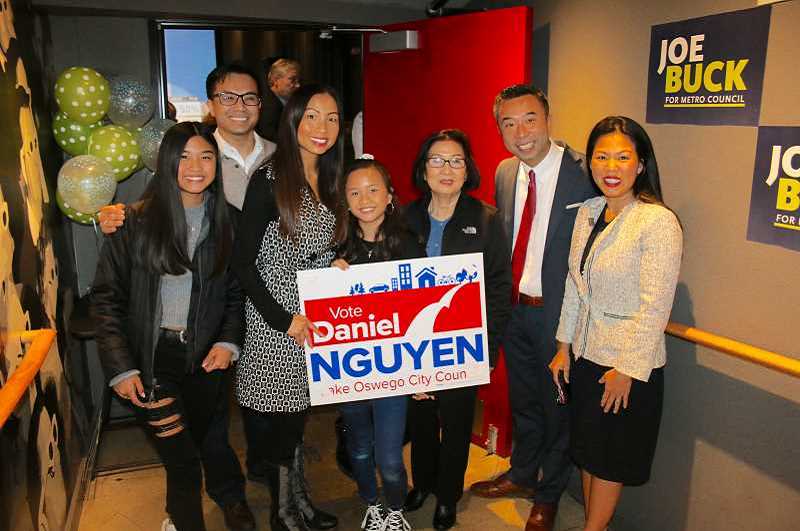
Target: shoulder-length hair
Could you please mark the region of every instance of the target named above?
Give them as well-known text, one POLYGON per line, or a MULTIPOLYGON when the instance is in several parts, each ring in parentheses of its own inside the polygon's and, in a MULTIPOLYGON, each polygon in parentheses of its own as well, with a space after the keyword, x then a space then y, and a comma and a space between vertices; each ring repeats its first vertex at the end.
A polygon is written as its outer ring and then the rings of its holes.
POLYGON ((358 159, 350 165, 339 180, 338 190, 340 198, 337 214, 337 221, 336 240, 339 246, 338 256, 350 262, 359 254, 363 232, 356 217, 349 213, 346 195, 346 185, 349 175, 356 171, 373 167, 381 176, 384 184, 392 197, 390 204, 386 207, 384 218, 377 231, 374 252, 377 260, 383 261, 398 257, 402 246, 402 234, 405 228, 397 197, 388 169, 380 161, 368 159, 358 159))
POLYGON ((231 252, 233 236, 231 223, 222 185, 221 166, 218 147, 211 127, 197 122, 181 122, 171 127, 164 136, 159 149, 155 174, 142 196, 141 232, 136 239, 136 257, 145 268, 160 275, 166 274, 179 275, 192 268, 192 261, 187 248, 187 226, 185 212, 177 179, 180 161, 187 142, 193 137, 200 136, 213 147, 216 160, 215 178, 206 191, 206 216, 210 224, 209 238, 214 238, 216 245, 215 265, 212 275, 220 274, 226 269, 231 252))
MULTIPOLYGON (((335 101, 341 118, 342 105, 338 94, 332 87, 316 84, 302 85, 291 97, 282 112, 277 135, 277 148, 273 156, 273 170, 276 176, 274 187, 275 199, 280 218, 280 230, 285 235, 295 239, 304 188, 308 187, 304 172, 297 135, 298 128, 311 98, 318 94, 329 94, 335 101)), ((332 147, 317 159, 319 201, 331 211, 336 212, 336 194, 337 178, 341 175, 343 166, 343 143, 342 126, 332 147)))
POLYGON ((426 166, 430 150, 435 142, 448 140, 453 141, 459 144, 464 152, 466 167, 466 172, 465 181, 461 191, 470 191, 478 188, 480 184, 480 174, 477 165, 474 160, 467 134, 458 129, 445 129, 431 134, 422 142, 412 168, 412 178, 416 188, 424 193, 430 193, 430 188, 426 181, 426 166))
POLYGON ((608 133, 618 132, 629 137, 634 144, 639 160, 642 164, 643 168, 642 172, 638 174, 633 186, 633 191, 636 198, 643 202, 664 205, 663 197, 661 189, 659 172, 652 143, 648 135, 641 125, 632 119, 624 116, 608 116, 595 125, 588 138, 586 152, 589 176, 594 181, 591 168, 591 163, 595 146, 600 137, 608 133))

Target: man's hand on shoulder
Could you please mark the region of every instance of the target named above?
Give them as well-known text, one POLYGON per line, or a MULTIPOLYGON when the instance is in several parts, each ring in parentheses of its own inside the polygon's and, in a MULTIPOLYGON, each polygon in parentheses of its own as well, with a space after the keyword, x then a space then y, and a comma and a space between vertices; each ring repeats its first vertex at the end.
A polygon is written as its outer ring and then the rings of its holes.
POLYGON ((125 205, 121 203, 102 207, 98 213, 99 224, 102 232, 107 235, 112 234, 120 227, 124 224, 125 216, 125 205))

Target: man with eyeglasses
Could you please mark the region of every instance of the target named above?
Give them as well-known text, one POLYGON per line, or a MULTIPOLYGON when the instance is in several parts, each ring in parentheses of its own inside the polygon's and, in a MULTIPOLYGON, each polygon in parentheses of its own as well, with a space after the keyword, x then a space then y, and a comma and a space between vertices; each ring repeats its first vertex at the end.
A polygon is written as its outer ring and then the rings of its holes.
MULTIPOLYGON (((241 210, 250 177, 275 150, 275 144, 259 136, 254 130, 259 118, 261 103, 256 76, 251 70, 241 64, 231 63, 217 67, 209 73, 206 82, 209 116, 215 120, 217 127, 214 136, 218 144, 221 162, 223 188, 227 202, 237 210, 241 210)), ((230 387, 227 383, 201 449, 201 459, 204 471, 206 492, 222 509, 226 526, 233 531, 250 531, 256 529, 255 519, 246 501, 245 492, 245 480, 238 458, 230 445, 228 433, 230 400, 229 395, 230 387)), ((102 208, 99 216, 101 229, 106 235, 115 232, 124 222, 124 205, 118 204, 102 208)), ((173 529, 170 524, 164 527, 166 531, 173 529)))
POLYGON ((271 62, 265 61, 264 65, 267 72, 266 78, 267 84, 261 115, 257 129, 259 134, 271 141, 277 142, 277 133, 283 109, 289 98, 300 86, 300 78, 301 68, 298 62, 292 59, 280 58, 271 62))
POLYGON ((525 527, 526 531, 552 531, 560 497, 566 487, 571 469, 568 454, 568 409, 556 402, 557 393, 548 366, 556 351, 555 334, 563 301, 571 237, 578 208, 583 201, 598 194, 586 173, 584 155, 550 139, 550 108, 545 94, 534 86, 514 85, 501 91, 496 98, 493 108, 497 125, 506 148, 513 156, 501 162, 495 172, 496 204, 502 216, 512 247, 512 314, 503 342, 508 372, 509 396, 513 421, 513 444, 510 470, 493 480, 474 483, 470 490, 475 495, 488 498, 521 497, 533 499, 534 504, 525 527))
POLYGON ((250 69, 240 64, 233 63, 216 67, 207 77, 206 86, 209 114, 216 122, 217 128, 214 134, 220 149, 224 190, 227 201, 241 211, 249 180, 253 173, 275 150, 274 143, 258 135, 255 131, 261 110, 261 100, 255 75, 250 69))

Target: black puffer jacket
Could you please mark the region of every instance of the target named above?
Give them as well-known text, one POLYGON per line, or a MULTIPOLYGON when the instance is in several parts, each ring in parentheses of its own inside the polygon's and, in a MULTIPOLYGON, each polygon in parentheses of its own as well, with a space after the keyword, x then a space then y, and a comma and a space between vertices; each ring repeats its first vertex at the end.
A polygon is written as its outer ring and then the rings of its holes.
MULTIPOLYGON (((142 202, 127 208, 125 225, 106 239, 99 259, 92 291, 92 312, 96 325, 96 336, 101 364, 108 380, 124 372, 136 369, 140 370, 143 384, 148 388, 152 383, 154 354, 159 333, 161 313, 160 276, 137 265, 131 255, 136 237, 143 237, 138 227, 141 220, 142 202)), ((212 227, 211 232, 200 242, 194 254, 191 295, 187 324, 187 336, 191 351, 187 360, 187 372, 193 372, 199 366, 213 344, 217 342, 228 342, 241 346, 244 333, 243 294, 233 273, 228 270, 223 274, 211 277, 214 267, 216 247, 212 227)), ((214 211, 212 201, 207 201, 206 212, 214 211)))
MULTIPOLYGON (((452 217, 443 230, 442 255, 448 255, 483 252, 487 314, 488 341, 491 365, 494 366, 505 329, 511 313, 510 299, 512 278, 507 239, 501 220, 495 208, 463 192, 459 198, 452 217)), ((405 212, 407 226, 426 243, 430 234, 430 222, 428 209, 431 199, 429 194, 407 205, 405 212)))

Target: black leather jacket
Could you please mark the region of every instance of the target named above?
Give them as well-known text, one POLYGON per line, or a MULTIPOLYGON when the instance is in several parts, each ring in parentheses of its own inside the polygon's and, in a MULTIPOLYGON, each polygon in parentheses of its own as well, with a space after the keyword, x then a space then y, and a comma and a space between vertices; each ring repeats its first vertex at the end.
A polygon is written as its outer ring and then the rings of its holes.
MULTIPOLYGON (((106 238, 98 263, 92 293, 92 311, 96 326, 96 336, 101 364, 108 380, 122 373, 135 369, 140 370, 143 384, 148 388, 152 383, 155 348, 160 330, 161 307, 160 276, 137 265, 132 259, 133 242, 142 234, 137 229, 141 216, 141 202, 127 208, 125 223, 117 232, 106 238)), ((214 269, 215 245, 213 229, 198 245, 193 257, 192 284, 188 317, 187 338, 190 347, 187 359, 187 372, 194 372, 215 342, 229 342, 241 347, 244 335, 243 294, 234 275, 229 269, 223 274, 210 277, 214 269)), ((212 201, 207 201, 207 213, 213 209, 212 201)))
MULTIPOLYGON (((495 208, 465 193, 461 193, 452 217, 445 227, 442 240, 442 255, 449 255, 481 252, 484 259, 485 291, 487 307, 487 325, 490 362, 494 366, 505 329, 511 313, 511 285, 512 281, 508 245, 502 222, 495 208)), ((430 234, 430 223, 428 208, 431 198, 429 194, 407 205, 405 212, 407 226, 426 243, 430 234)))

